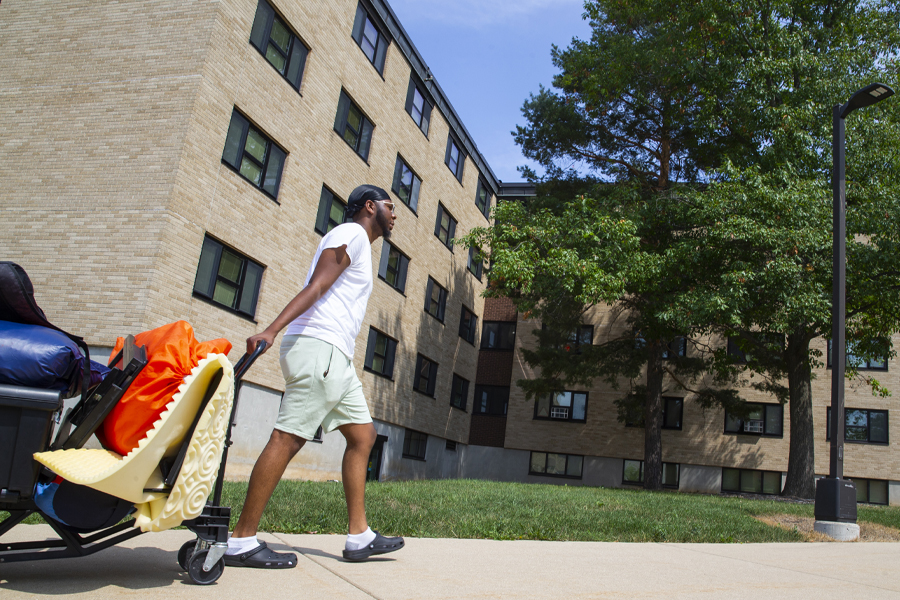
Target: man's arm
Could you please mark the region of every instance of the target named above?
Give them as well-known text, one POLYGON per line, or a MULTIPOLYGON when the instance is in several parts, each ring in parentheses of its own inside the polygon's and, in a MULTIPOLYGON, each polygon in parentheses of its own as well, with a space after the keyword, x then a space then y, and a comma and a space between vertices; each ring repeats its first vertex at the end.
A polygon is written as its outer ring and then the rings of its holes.
POLYGON ((292 300, 286 306, 272 323, 262 332, 247 339, 247 352, 251 353, 256 347, 259 341, 266 341, 266 350, 272 346, 275 338, 281 330, 312 307, 314 303, 326 293, 338 278, 351 263, 350 257, 346 250, 346 244, 336 248, 328 248, 323 251, 320 256, 308 285, 292 300))

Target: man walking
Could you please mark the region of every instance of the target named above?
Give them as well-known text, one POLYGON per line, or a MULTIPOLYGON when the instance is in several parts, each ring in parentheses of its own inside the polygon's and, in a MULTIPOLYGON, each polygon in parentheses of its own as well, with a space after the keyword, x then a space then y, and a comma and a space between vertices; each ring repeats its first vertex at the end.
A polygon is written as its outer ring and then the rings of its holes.
POLYGON ((285 392, 272 436, 252 470, 247 496, 237 525, 229 541, 225 565, 267 568, 290 568, 296 566, 296 554, 275 553, 257 540, 256 534, 262 514, 288 463, 321 426, 324 432, 340 430, 347 442, 342 464, 342 475, 348 514, 348 535, 343 554, 345 559, 355 561, 401 549, 405 543, 401 537, 387 538, 370 529, 366 519, 364 498, 367 463, 376 434, 360 382, 351 361, 373 283, 371 244, 380 237, 389 238, 396 218, 387 191, 375 186, 362 184, 349 195, 346 216, 353 221, 341 224, 325 235, 319 245, 302 290, 263 332, 247 339, 247 350, 251 353, 262 340, 271 347, 280 331, 287 327, 281 346, 281 365, 285 380, 285 392))

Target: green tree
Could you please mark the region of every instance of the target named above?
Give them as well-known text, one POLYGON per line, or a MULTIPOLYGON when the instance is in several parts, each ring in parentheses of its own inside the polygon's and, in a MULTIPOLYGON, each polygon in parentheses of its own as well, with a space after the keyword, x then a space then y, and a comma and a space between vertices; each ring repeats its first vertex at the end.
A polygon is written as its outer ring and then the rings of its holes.
MULTIPOLYGON (((543 166, 557 189, 571 188, 571 167, 593 173, 607 184, 593 189, 586 199, 497 210, 495 227, 471 237, 491 246, 495 273, 502 276, 491 293, 508 294, 545 322, 558 343, 591 298, 578 294, 579 272, 548 272, 546 284, 523 289, 518 276, 543 263, 543 253, 587 233, 578 225, 557 224, 558 236, 541 234, 536 227, 542 212, 591 211, 600 229, 617 222, 632 224, 636 245, 625 247, 627 267, 598 268, 621 278, 622 293, 614 300, 628 317, 628 335, 570 361, 553 354, 556 343, 530 356, 547 380, 521 383, 537 393, 567 380, 621 374, 633 383, 646 368, 646 387, 633 385, 620 407, 637 394, 644 394, 646 486, 657 487, 660 467, 658 426, 664 350, 674 335, 697 336, 710 331, 737 336, 753 358, 746 367, 765 376, 758 386, 791 403, 791 446, 786 494, 810 497, 814 490, 810 371, 820 358, 810 351, 809 342, 830 331, 830 197, 827 193, 830 167, 830 107, 870 80, 895 79, 899 27, 897 2, 723 1, 678 2, 603 0, 584 5, 594 31, 589 41, 574 40, 567 50, 553 49, 557 92, 543 89, 523 105, 526 122, 515 134, 525 154, 543 166), (532 254, 519 254, 505 227, 532 227, 532 254)), ((853 121, 848 132, 849 145, 860 155, 847 174, 858 183, 850 186, 848 273, 849 338, 871 353, 890 354, 889 333, 897 330, 898 239, 897 195, 891 195, 898 171, 897 152, 879 140, 897 131, 891 108, 876 107, 880 134, 867 122, 853 121)), ((699 392, 705 406, 734 402, 726 387, 740 372, 721 348, 684 367, 687 378, 679 378, 678 365, 664 365, 679 386, 699 392), (709 387, 693 390, 693 384, 704 370, 727 391, 717 394, 709 387)), ((594 264, 589 243, 570 250, 588 272, 594 264)))

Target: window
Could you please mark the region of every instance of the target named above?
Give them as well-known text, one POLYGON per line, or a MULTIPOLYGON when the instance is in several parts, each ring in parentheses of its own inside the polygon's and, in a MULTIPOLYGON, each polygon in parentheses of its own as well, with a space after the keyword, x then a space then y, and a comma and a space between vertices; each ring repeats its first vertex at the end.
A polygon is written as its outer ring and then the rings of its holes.
POLYGON ((259 0, 256 14, 251 33, 250 42, 268 61, 295 89, 299 90, 305 63, 308 53, 308 49, 280 17, 275 12, 270 4, 265 0, 259 0))
POLYGON ((482 255, 480 249, 474 247, 470 247, 469 250, 467 268, 480 282, 482 277, 483 264, 484 260, 482 255))
POLYGON ((784 407, 780 404, 769 404, 747 403, 748 415, 745 419, 726 411, 725 418, 725 432, 751 434, 766 436, 783 437, 783 417, 784 407))
POLYGON ((783 334, 759 332, 743 333, 743 337, 750 339, 742 339, 738 337, 729 337, 727 343, 727 352, 732 356, 736 363, 745 364, 754 358, 751 353, 751 349, 758 346, 773 349, 776 347, 785 348, 785 340, 783 334))
POLYGON ((287 153, 255 127, 240 113, 234 108, 226 139, 222 161, 255 186, 274 199, 277 198, 282 171, 287 153))
POLYGON ((358 155, 367 161, 371 138, 374 125, 350 99, 348 95, 342 90, 340 94, 334 129, 358 155))
POLYGON ((452 382, 451 393, 451 406, 458 408, 464 411, 466 410, 469 385, 469 381, 454 373, 452 382))
POLYGON ((413 388, 417 391, 429 396, 434 397, 438 364, 422 355, 418 353, 414 376, 413 388))
POLYGON ((850 480, 854 483, 857 494, 857 502, 861 503, 889 505, 889 489, 888 482, 884 480, 876 480, 851 477, 850 480))
POLYGON ((426 456, 427 438, 427 434, 407 429, 406 428, 405 433, 402 454, 404 458, 410 458, 424 461, 426 456))
POLYGON ((662 429, 682 430, 683 408, 684 398, 670 397, 662 397, 663 413, 663 418, 662 429))
POLYGON ((204 238, 193 290, 195 295, 242 315, 254 318, 264 266, 256 262, 209 237, 204 238))
POLYGON ((338 198, 329 190, 323 186, 321 194, 318 212, 316 220, 315 230, 319 233, 323 235, 329 232, 335 227, 345 222, 346 208, 346 204, 338 198))
POLYGON ((496 415, 505 416, 507 411, 510 388, 502 386, 496 386, 476 385, 474 394, 473 413, 477 414, 496 415))
POLYGON ((586 416, 587 392, 562 391, 539 398, 535 401, 535 409, 534 418, 580 422, 585 422, 586 416))
POLYGON ((583 456, 556 453, 540 452, 536 452, 532 451, 530 457, 529 475, 544 475, 573 478, 579 479, 582 477, 583 465, 583 456))
POLYGON ((441 203, 437 213, 437 218, 434 235, 447 247, 452 250, 452 239, 454 238, 457 221, 447 211, 441 203))
MULTIPOLYGON (((644 480, 644 460, 631 460, 627 459, 623 461, 623 484, 643 484, 644 480)), ((662 486, 666 488, 670 488, 677 489, 679 486, 680 472, 680 463, 662 463, 662 486)))
POLYGON ((460 143, 451 132, 448 136, 447 146, 445 156, 445 163, 461 184, 462 181, 464 164, 466 155, 462 152, 460 143))
MULTIPOLYGON (((662 414, 662 429, 682 430, 683 408, 683 398, 662 396, 661 400, 662 414)), ((643 404, 639 407, 628 406, 625 423, 625 427, 639 427, 641 428, 645 426, 644 419, 643 404)))
POLYGON ((485 321, 482 326, 481 349, 513 350, 515 343, 516 322, 489 322, 485 321))
POLYGON ((384 239, 378 275, 382 279, 389 285, 401 293, 405 292, 405 287, 409 258, 403 254, 392 244, 384 239))
MULTIPOLYGON (((580 354, 581 350, 580 346, 585 345, 592 345, 593 339, 593 325, 581 325, 574 331, 570 332, 566 338, 565 343, 559 344, 549 344, 550 347, 568 352, 574 351, 576 354, 580 354)), ((542 331, 547 332, 547 325, 542 323, 542 331)))
MULTIPOLYGON (((879 444, 888 444, 888 410, 877 410, 845 408, 845 421, 844 440, 848 441, 879 444)), ((831 407, 827 407, 827 418, 826 439, 830 441, 832 428, 831 417, 831 407)))
POLYGON ((447 290, 439 285, 433 278, 429 277, 427 282, 424 307, 425 311, 443 323, 444 318, 447 292, 447 290))
POLYGON ((364 368, 379 375, 392 379, 393 374, 394 360, 396 350, 397 342, 393 339, 371 327, 370 329, 368 339, 364 368))
POLYGON ((483 179, 479 176, 475 203, 480 212, 487 218, 489 218, 492 194, 491 189, 483 179))
POLYGON ((386 50, 388 43, 386 36, 360 2, 357 9, 352 36, 368 59, 380 74, 383 72, 386 50))
POLYGON ((776 495, 781 493, 781 485, 782 476, 780 472, 754 470, 748 469, 722 468, 722 492, 751 493, 759 494, 776 495))
POLYGON ((417 210, 417 206, 421 184, 421 180, 398 154, 395 169, 392 190, 400 199, 406 205, 415 212, 417 210))
MULTIPOLYGON (((886 359, 878 358, 867 358, 854 353, 854 344, 851 342, 847 342, 847 348, 845 356, 846 366, 850 367, 854 367, 859 370, 869 370, 888 371, 888 364, 886 359)), ((832 343, 829 339, 827 350, 827 368, 832 368, 832 343)))
POLYGON ((664 348, 662 358, 666 360, 676 357, 684 357, 687 353, 687 339, 681 336, 677 337, 664 348))
POLYGON ((432 104, 427 101, 424 91, 424 86, 422 86, 411 76, 409 84, 405 108, 406 112, 410 115, 415 123, 426 136, 428 135, 432 104))
POLYGON ((474 341, 477 328, 477 317, 466 307, 462 305, 459 332, 459 336, 474 346, 474 341))

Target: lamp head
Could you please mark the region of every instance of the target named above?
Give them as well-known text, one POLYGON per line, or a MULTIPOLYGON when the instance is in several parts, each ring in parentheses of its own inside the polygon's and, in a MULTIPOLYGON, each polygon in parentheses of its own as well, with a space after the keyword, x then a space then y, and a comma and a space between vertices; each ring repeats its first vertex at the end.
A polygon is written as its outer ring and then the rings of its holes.
POLYGON ((852 95, 848 102, 841 107, 840 114, 840 118, 844 118, 855 110, 876 104, 894 94, 894 91, 887 85, 880 83, 873 83, 857 91, 852 95))

